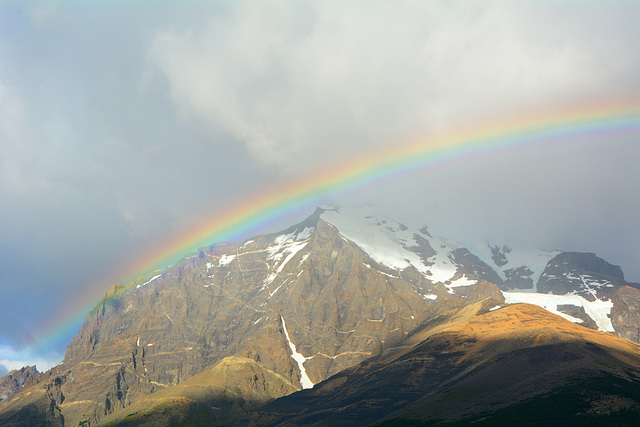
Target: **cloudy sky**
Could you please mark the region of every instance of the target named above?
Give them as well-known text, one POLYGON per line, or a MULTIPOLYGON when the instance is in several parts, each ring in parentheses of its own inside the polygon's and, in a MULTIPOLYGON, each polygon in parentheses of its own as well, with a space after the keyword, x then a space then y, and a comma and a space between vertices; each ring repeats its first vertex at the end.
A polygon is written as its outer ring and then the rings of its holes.
MULTIPOLYGON (((622 101, 640 104, 640 3, 633 1, 187 1, 178 2, 120 1, 103 2, 3 0, 0 9, 0 374, 31 362, 43 369, 59 362, 73 333, 41 346, 47 323, 60 316, 74 296, 92 286, 97 297, 120 279, 114 275, 122 265, 187 230, 193 224, 271 188, 414 137, 514 115, 622 101)), ((637 224, 640 208, 640 136, 637 132, 625 135, 599 135, 555 144, 498 152, 427 169, 342 196, 326 195, 324 202, 366 204, 407 222, 426 223, 446 234, 507 241, 549 249, 591 251, 622 267, 628 280, 640 281, 640 228, 637 224)))

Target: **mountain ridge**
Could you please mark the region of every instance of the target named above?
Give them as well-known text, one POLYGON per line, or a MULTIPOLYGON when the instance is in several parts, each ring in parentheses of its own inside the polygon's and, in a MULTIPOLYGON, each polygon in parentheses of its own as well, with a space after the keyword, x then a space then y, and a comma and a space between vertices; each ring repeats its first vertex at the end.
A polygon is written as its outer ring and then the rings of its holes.
MULTIPOLYGON (((640 321, 636 307, 640 307, 640 291, 622 281, 610 282, 612 271, 603 260, 585 264, 578 255, 553 267, 563 266, 562 275, 539 265, 547 258, 546 265, 563 253, 522 250, 505 246, 488 246, 481 250, 452 244, 431 234, 427 228, 414 229, 395 221, 354 214, 341 208, 317 209, 309 218, 282 231, 251 238, 239 243, 214 244, 189 254, 171 266, 110 289, 87 316, 81 329, 68 347, 63 363, 49 371, 35 387, 42 392, 36 403, 20 398, 25 404, 0 405, 0 421, 7 421, 28 407, 41 412, 44 419, 55 419, 58 412, 64 424, 96 423, 137 403, 188 381, 224 360, 253 360, 262 378, 272 378, 270 371, 295 389, 312 386, 405 342, 420 325, 486 298, 491 298, 495 307, 503 307, 514 289, 536 291, 537 287, 519 288, 546 274, 579 279, 579 283, 598 283, 600 287, 570 288, 571 295, 546 295, 548 309, 584 325, 602 329, 605 318, 610 319, 611 329, 636 341, 640 336, 640 321), (538 254, 531 265, 517 265, 529 254, 538 254)), ((255 393, 250 380, 236 395, 255 393)), ((531 300, 541 294, 518 292, 531 300)))
MULTIPOLYGON (((462 315, 431 328, 427 326, 420 330, 404 346, 365 361, 356 368, 349 368, 325 381, 317 389, 296 393, 277 400, 259 409, 254 418, 242 419, 281 425, 365 425, 394 420, 413 421, 416 425, 445 422, 476 421, 499 422, 501 418, 491 419, 491 413, 545 394, 550 390, 567 384, 589 371, 597 375, 602 372, 624 377, 637 384, 640 365, 639 346, 621 338, 580 327, 534 305, 517 304, 491 311, 492 302, 485 301, 461 308, 462 315)), ((637 414, 640 406, 636 400, 632 406, 637 414)), ((518 421, 527 421, 527 414, 523 414, 518 421)), ((588 407, 593 402, 586 399, 582 403, 588 407)), ((566 413, 575 419, 579 414, 566 413)), ((621 408, 612 408, 612 413, 621 408)))

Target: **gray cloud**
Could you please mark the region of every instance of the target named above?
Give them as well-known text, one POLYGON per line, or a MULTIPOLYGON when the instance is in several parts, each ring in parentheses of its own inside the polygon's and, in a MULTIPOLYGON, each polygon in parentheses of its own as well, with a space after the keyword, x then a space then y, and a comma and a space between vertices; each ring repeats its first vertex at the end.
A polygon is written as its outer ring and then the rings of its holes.
POLYGON ((506 243, 555 250, 595 252, 611 262, 621 264, 628 280, 638 280, 640 273, 637 263, 637 255, 640 248, 640 231, 634 225, 636 212, 640 212, 640 199, 632 188, 640 180, 640 172, 636 166, 640 153, 637 134, 632 138, 611 141, 593 137, 589 144, 582 140, 556 148, 531 146, 527 148, 520 147, 510 152, 495 153, 487 159, 468 158, 449 163, 439 168, 422 170, 410 176, 388 181, 362 192, 351 194, 344 198, 344 202, 371 204, 384 214, 418 225, 426 224, 435 232, 464 241, 506 243))
POLYGON ((602 15, 604 5, 592 4, 578 8, 547 3, 514 5, 503 2, 376 2, 372 4, 334 2, 255 4, 240 2, 197 27, 157 32, 150 57, 167 77, 174 105, 182 119, 211 128, 227 130, 264 162, 296 172, 399 139, 457 123, 563 103, 569 103, 605 95, 609 97, 637 96, 638 89, 632 70, 637 70, 637 31, 623 10, 602 15))
MULTIPOLYGON (((103 280, 125 280, 113 276, 119 267, 221 209, 302 175, 427 132, 511 114, 589 101, 640 98, 640 30, 636 22, 640 7, 634 2, 296 2, 292 1, 254 2, 107 3, 29 2, 0 3, 0 254, 0 293, 5 304, 0 314, 0 345, 24 347, 78 292, 103 280)), ((345 203, 371 203, 409 221, 432 223, 447 233, 478 238, 508 239, 553 248, 594 251, 621 265, 630 279, 640 280, 634 257, 640 251, 635 223, 640 202, 634 186, 640 179, 634 160, 640 157, 634 142, 594 140, 569 145, 562 151, 526 151, 467 160, 382 183, 339 199, 345 203)))

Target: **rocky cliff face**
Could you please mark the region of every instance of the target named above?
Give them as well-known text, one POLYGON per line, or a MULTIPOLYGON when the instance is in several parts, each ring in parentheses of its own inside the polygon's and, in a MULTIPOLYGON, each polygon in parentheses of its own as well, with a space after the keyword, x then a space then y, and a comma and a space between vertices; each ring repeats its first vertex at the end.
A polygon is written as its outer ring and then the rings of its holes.
POLYGON ((147 395, 184 382, 217 362, 229 357, 252 359, 265 369, 278 375, 298 389, 311 386, 400 342, 422 322, 447 309, 446 300, 471 301, 491 296, 502 299, 497 285, 458 273, 452 261, 441 257, 430 247, 429 236, 400 229, 400 225, 382 224, 389 236, 403 230, 401 246, 406 253, 381 255, 365 245, 365 250, 346 236, 350 233, 325 220, 323 212, 319 211, 306 221, 280 233, 257 237, 236 245, 219 245, 203 249, 168 268, 138 279, 124 286, 115 286, 104 295, 68 348, 63 364, 54 370, 60 381, 61 399, 54 401, 67 423, 96 422, 113 412, 128 406, 147 395), (399 268, 394 262, 406 263, 399 268))
POLYGON ((548 261, 537 282, 536 292, 526 293, 504 292, 507 302, 527 302, 539 305, 570 320, 587 327, 615 333, 621 336, 638 342, 639 335, 633 332, 637 327, 639 319, 635 313, 635 298, 633 290, 625 280, 621 268, 611 264, 591 253, 561 252, 548 261))
POLYGON ((613 290, 626 285, 623 273, 619 266, 611 264, 591 253, 563 252, 550 260, 538 282, 537 288, 539 293, 552 293, 558 295, 573 293, 592 300, 602 296, 608 296, 612 294, 613 290))
POLYGON ((102 422, 107 425, 147 425, 151 426, 176 424, 187 425, 215 425, 219 423, 228 424, 229 418, 255 408, 272 399, 293 393, 298 389, 282 376, 268 369, 253 359, 231 356, 224 359, 178 385, 154 393, 135 402, 131 405, 108 416, 102 422))
POLYGON ((483 261, 476 255, 466 248, 456 248, 451 253, 453 258, 458 266, 460 271, 470 276, 478 278, 498 285, 501 289, 505 289, 504 281, 500 276, 493 268, 483 261))
POLYGON ((635 342, 640 342, 640 289, 635 285, 637 287, 628 286, 620 287, 612 294, 611 298, 613 302, 613 306, 611 312, 611 320, 617 334, 622 337, 635 342))
POLYGON ((38 372, 35 366, 27 366, 20 369, 12 371, 0 379, 0 404, 3 402, 8 400, 12 397, 25 385, 30 386, 30 383, 37 382, 38 372))
POLYGON ((635 423, 640 412, 640 395, 638 391, 640 368, 640 347, 624 339, 578 326, 533 305, 519 304, 489 311, 495 303, 489 300, 470 305, 434 320, 420 328, 399 346, 329 379, 314 388, 282 398, 241 419, 244 424, 297 425, 392 425, 436 425, 441 423, 495 425, 525 424, 578 425, 599 425, 614 421, 627 426, 635 423))
MULTIPOLYGON (((192 404, 192 391, 200 386, 197 377, 217 365, 237 370, 236 380, 243 384, 230 395, 229 405, 247 407, 292 391, 310 387, 373 356, 380 355, 404 341, 420 326, 472 302, 491 297, 497 306, 523 298, 593 329, 614 330, 631 339, 638 339, 637 290, 626 287, 620 270, 588 254, 530 251, 504 246, 466 246, 435 237, 425 228, 415 230, 397 222, 343 212, 339 208, 320 210, 303 222, 281 232, 256 237, 237 244, 218 244, 199 250, 167 268, 110 289, 87 316, 81 329, 68 348, 63 364, 38 377, 39 383, 18 394, 4 409, 0 406, 0 423, 8 423, 29 408, 29 419, 57 419, 67 425, 98 422, 115 413, 125 417, 136 402, 144 402, 147 396, 174 396, 168 390, 180 384, 193 384, 180 398, 187 406, 192 404), (590 281, 608 280, 596 294, 578 286, 588 276, 590 281), (548 287, 552 295, 535 293, 536 286, 548 287), (245 396, 252 396, 248 405, 241 403, 245 396)), ((220 388, 213 388, 207 396, 220 404, 220 388)), ((206 376, 223 382, 221 375, 206 376)))
POLYGON ((37 381, 26 381, 20 391, 7 401, 0 404, 0 426, 35 426, 39 425, 54 426, 65 426, 65 419, 61 410, 65 398, 61 391, 62 379, 50 372, 37 375, 30 375, 30 379, 37 377, 37 381))

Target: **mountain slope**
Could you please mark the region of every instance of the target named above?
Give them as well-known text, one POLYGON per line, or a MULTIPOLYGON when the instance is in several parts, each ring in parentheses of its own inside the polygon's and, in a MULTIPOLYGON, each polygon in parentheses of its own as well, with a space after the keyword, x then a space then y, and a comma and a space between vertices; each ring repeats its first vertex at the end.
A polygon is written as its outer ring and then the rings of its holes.
POLYGON ((402 424, 410 422, 426 423, 483 421, 490 424, 509 421, 510 408, 544 404, 555 411, 519 413, 519 423, 539 419, 590 422, 598 419, 598 414, 625 417, 631 410, 636 417, 640 412, 640 346, 623 339, 576 325, 533 305, 518 304, 487 312, 492 303, 484 302, 465 307, 455 316, 426 325, 399 347, 335 375, 315 388, 284 397, 260 409, 252 420, 276 424, 363 425, 386 421, 402 424), (562 399, 574 392, 572 403, 563 408, 562 399))
POLYGON ((249 358, 282 377, 297 388, 309 387, 400 342, 423 321, 449 309, 446 300, 455 305, 488 296, 503 299, 496 285, 456 273, 451 262, 437 253, 428 254, 428 237, 402 236, 408 241, 412 238, 413 264, 390 266, 385 259, 374 258, 342 233, 342 229, 324 220, 325 211, 320 210, 305 221, 279 233, 255 237, 239 244, 222 244, 202 249, 164 270, 152 273, 123 286, 114 286, 88 315, 82 328, 69 346, 63 363, 51 372, 60 379, 61 398, 52 403, 71 425, 86 420, 94 423, 152 393, 183 383, 209 366, 228 357, 249 358), (432 280, 445 263, 451 277, 443 278, 444 283, 432 280))
POLYGON ((217 420, 223 420, 237 412, 252 409, 274 398, 293 393, 297 388, 282 376, 266 368, 252 359, 231 356, 226 358, 180 384, 145 397, 105 418, 102 423, 106 425, 166 425, 180 423, 191 425, 201 423, 205 425, 215 424, 217 420))
POLYGON ((28 385, 37 378, 38 372, 35 366, 27 366, 20 369, 13 370, 6 375, 0 378, 0 403, 7 401, 13 397, 26 383, 28 385))
MULTIPOLYGON (((624 283, 622 272, 595 256, 538 251, 502 246, 463 245, 432 235, 426 227, 414 229, 392 220, 377 219, 361 213, 335 207, 320 209, 304 221, 278 233, 258 236, 237 244, 219 243, 189 254, 174 265, 110 289, 87 316, 81 329, 68 347, 63 363, 31 381, 7 404, 0 404, 0 423, 7 423, 28 405, 31 419, 46 422, 57 417, 67 425, 89 422, 94 424, 114 413, 126 416, 149 396, 171 396, 175 387, 178 400, 188 406, 198 400, 181 394, 179 387, 224 360, 253 360, 264 378, 289 384, 294 388, 264 386, 270 398, 313 386, 330 377, 400 345, 423 324, 446 317, 467 304, 490 297, 499 305, 519 299, 535 303, 591 328, 619 331, 631 339, 638 339, 640 292, 624 283), (596 293, 564 283, 578 277, 602 284, 596 293), (561 278, 548 295, 534 292, 544 278, 549 283, 552 274, 561 278), (600 274, 617 280, 605 283, 600 274), (526 292, 507 292, 508 288, 526 292)), ((228 395, 228 404, 235 407, 247 392, 247 401, 258 402, 252 396, 255 390, 242 388, 228 395)))

